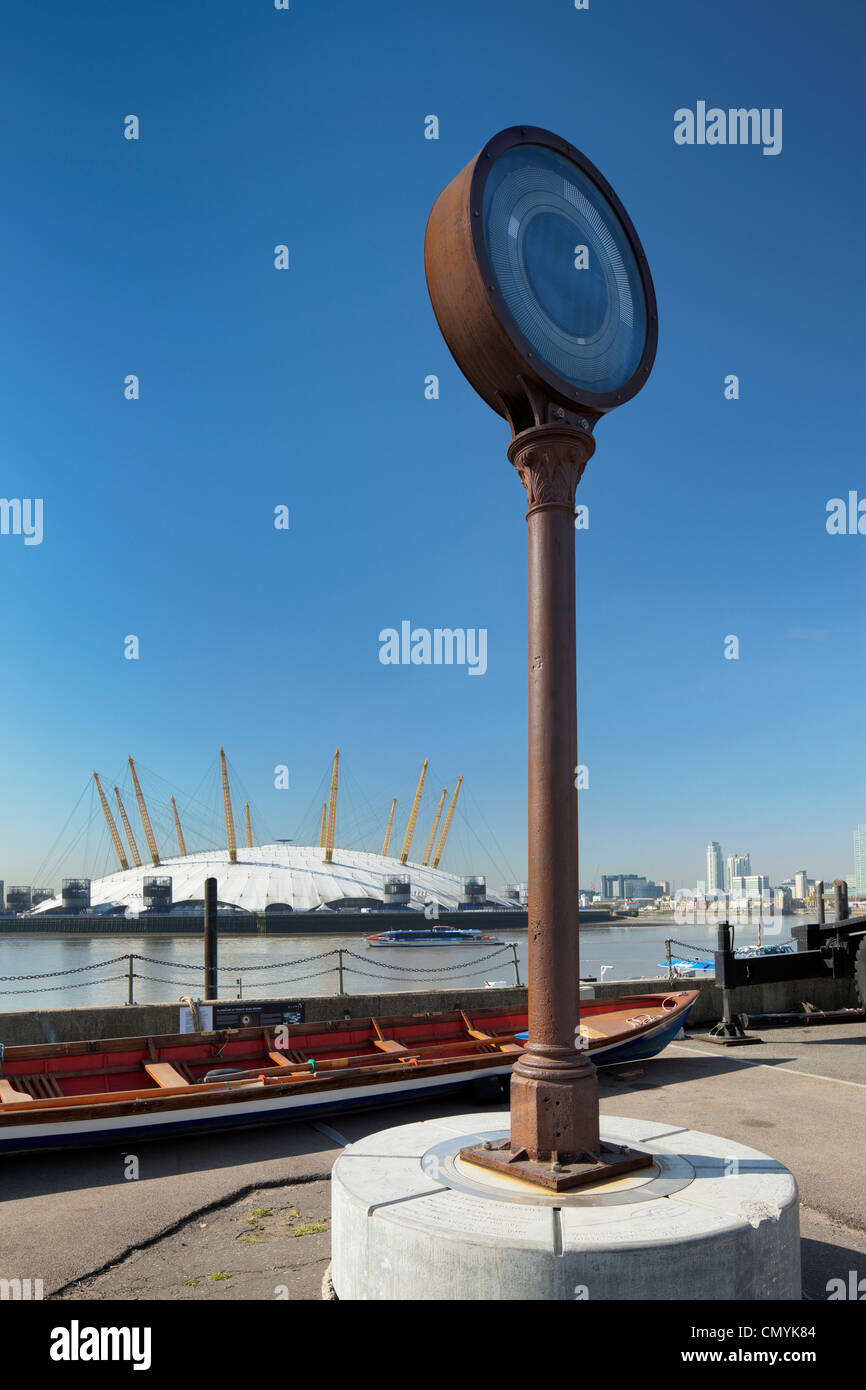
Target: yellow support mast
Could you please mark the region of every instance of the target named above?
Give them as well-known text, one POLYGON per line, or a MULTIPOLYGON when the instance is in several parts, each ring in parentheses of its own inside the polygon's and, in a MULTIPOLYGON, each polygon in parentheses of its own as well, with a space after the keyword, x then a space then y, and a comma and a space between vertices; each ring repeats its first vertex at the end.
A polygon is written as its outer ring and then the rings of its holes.
POLYGON ((119 788, 115 785, 114 790, 121 819, 128 842, 134 867, 141 867, 141 862, 140 858, 125 808, 121 798, 119 788))
POLYGON ((400 863, 405 865, 408 859, 418 814, 428 763, 425 758, 412 806, 400 857, 400 863))
POLYGON ((393 798, 386 830, 381 852, 383 857, 388 855, 397 801, 396 797, 393 798))
POLYGON ((122 870, 130 868, 125 855, 117 828, 99 779, 98 773, 94 771, 93 776, 100 800, 102 808, 115 850, 122 870))
POLYGON ((128 760, 141 819, 148 847, 154 866, 159 866, 160 860, 149 816, 131 755, 128 760))
POLYGON ((224 750, 221 746, 220 756, 222 784, 229 862, 233 863, 237 862, 237 851, 235 830, 232 810, 230 790, 224 750))
POLYGON ((174 796, 172 794, 171 803, 178 844, 179 853, 181 857, 186 857, 187 852, 174 796))
POLYGON ((324 848, 326 843, 327 823, 327 803, 323 803, 320 828, 320 847, 324 848))
POLYGON ((332 862, 334 845, 339 763, 339 749, 337 749, 334 758, 328 812, 326 840, 324 858, 324 862, 332 862))
POLYGON ((246 843, 246 848, 253 848, 253 843, 251 826, 249 802, 245 802, 245 809, 246 843))
POLYGON ((447 794, 447 788, 444 788, 440 798, 432 826, 426 846, 424 856, 422 860, 422 866, 428 866, 433 848, 445 799, 447 794))
POLYGON ((463 778, 462 773, 459 778, 450 804, 432 863, 432 867, 438 867, 443 852, 450 828, 459 793, 463 778))

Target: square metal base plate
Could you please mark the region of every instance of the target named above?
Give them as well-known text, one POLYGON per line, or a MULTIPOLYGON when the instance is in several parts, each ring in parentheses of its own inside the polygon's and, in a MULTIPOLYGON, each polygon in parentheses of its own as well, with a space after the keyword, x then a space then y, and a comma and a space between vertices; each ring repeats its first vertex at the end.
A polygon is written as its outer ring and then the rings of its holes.
POLYGON ((598 1154, 586 1155, 583 1161, 556 1164, 532 1160, 524 1149, 512 1150, 509 1139, 498 1142, 481 1144, 461 1149, 458 1156, 465 1160, 552 1191, 561 1192, 603 1181, 610 1181, 627 1173, 654 1164, 652 1154, 630 1148, 602 1143, 598 1154))

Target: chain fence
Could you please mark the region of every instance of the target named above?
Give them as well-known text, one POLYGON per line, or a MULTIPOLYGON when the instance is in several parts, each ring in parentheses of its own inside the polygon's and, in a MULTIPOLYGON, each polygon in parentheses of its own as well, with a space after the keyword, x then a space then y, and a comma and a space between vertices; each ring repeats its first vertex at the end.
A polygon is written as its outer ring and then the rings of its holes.
POLYGON ((666 939, 665 948, 669 982, 673 983, 683 977, 683 965, 690 969, 701 968, 710 973, 714 964, 714 958, 711 951, 709 958, 707 945, 696 945, 679 941, 675 939, 666 939), (673 948, 677 948, 677 959, 674 958, 673 948), (684 955, 684 953, 695 953, 692 958, 684 955), (703 964, 709 960, 709 964, 703 964))
MULTIPOLYGON (((513 968, 514 984, 521 985, 516 944, 502 944, 497 949, 467 961, 462 960, 447 966, 411 967, 364 956, 346 948, 335 948, 315 955, 263 964, 223 965, 217 967, 219 976, 233 976, 238 998, 243 998, 243 977, 253 974, 256 991, 297 985, 313 979, 336 976, 334 993, 342 996, 351 992, 346 988, 346 975, 393 983, 399 975, 433 977, 452 976, 456 979, 478 973, 477 967, 492 961, 513 968), (317 962, 331 962, 315 970, 278 978, 259 979, 259 972, 290 971, 317 962)), ((123 980, 127 986, 126 1004, 135 1004, 135 981, 165 984, 191 995, 202 985, 204 967, 202 962, 172 961, 131 953, 69 969, 0 977, 0 985, 37 981, 64 980, 55 984, 46 983, 24 988, 0 988, 0 997, 30 995, 109 984, 123 980), (88 979, 69 979, 121 963, 127 966, 125 973, 88 979), (185 972, 185 976, 157 976, 137 970, 137 963, 185 972)))

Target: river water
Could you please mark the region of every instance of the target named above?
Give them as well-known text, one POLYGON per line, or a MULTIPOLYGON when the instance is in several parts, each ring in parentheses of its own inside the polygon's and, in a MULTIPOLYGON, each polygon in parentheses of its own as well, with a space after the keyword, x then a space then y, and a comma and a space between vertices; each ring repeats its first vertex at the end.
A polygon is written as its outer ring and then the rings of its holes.
MULTIPOLYGON (((219 938, 220 998, 253 997, 291 998, 338 992, 338 950, 342 949, 344 990, 347 994, 380 993, 437 987, 481 986, 484 982, 515 983, 514 944, 521 984, 527 980, 527 933, 498 931, 491 934, 505 946, 367 949, 361 935, 219 938)), ((173 1001, 184 995, 203 996, 202 938, 155 937, 132 933, 111 938, 48 934, 0 936, 0 1011, 125 1003, 128 996, 128 955, 148 957, 134 962, 134 1002, 145 1003, 173 1001), (45 979, 27 978, 61 971, 70 973, 45 979)), ((716 927, 678 924, 670 914, 581 929, 581 976, 604 977, 607 981, 665 976, 665 940, 671 937, 683 944, 673 948, 674 956, 710 956, 715 948, 716 927)), ((783 917, 780 930, 763 929, 764 944, 789 939, 791 926, 806 918, 783 917)), ((757 925, 737 927, 736 945, 750 945, 757 941, 757 925)))

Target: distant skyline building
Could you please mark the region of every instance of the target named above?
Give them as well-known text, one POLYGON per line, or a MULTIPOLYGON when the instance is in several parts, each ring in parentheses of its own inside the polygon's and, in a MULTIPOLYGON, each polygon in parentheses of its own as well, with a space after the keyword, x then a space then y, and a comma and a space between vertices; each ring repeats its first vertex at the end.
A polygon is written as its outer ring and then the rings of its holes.
POLYGON ((654 899, 663 895, 664 890, 663 886, 636 874, 612 874, 602 876, 602 898, 607 900, 641 898, 654 899))
POLYGON ((866 824, 860 824, 854 830, 854 877, 856 885, 856 891, 862 893, 866 892, 866 824))
POLYGON ((805 870, 795 871, 794 878, 794 897, 805 901, 808 896, 808 877, 805 870))
POLYGON ((761 897, 763 893, 768 892, 770 887, 769 878, 764 875, 732 875, 731 897, 739 900, 746 899, 750 900, 761 897))
POLYGON ((751 868, 750 853, 735 854, 728 857, 726 862, 725 881, 725 891, 730 892, 734 891, 732 886, 734 877, 750 876, 752 872, 751 868))
POLYGON ((724 868, 721 848, 718 842, 713 841, 707 845, 707 871, 706 884, 708 892, 721 892, 724 888, 724 868))

